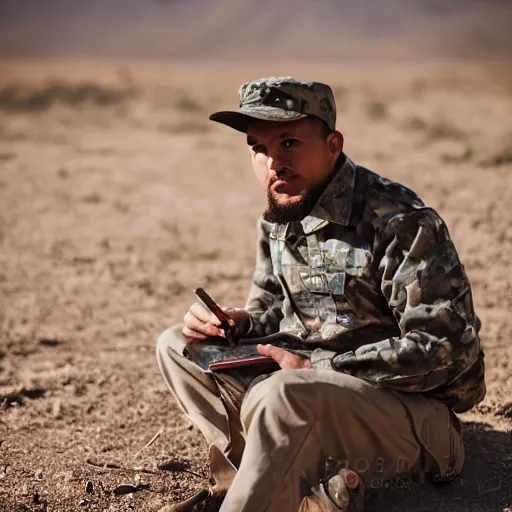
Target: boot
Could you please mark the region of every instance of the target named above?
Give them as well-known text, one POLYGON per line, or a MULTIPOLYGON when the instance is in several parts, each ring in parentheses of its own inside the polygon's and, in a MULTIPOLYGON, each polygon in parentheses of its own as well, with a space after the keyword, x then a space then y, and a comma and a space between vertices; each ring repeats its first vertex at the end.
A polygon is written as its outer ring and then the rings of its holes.
POLYGON ((321 480, 318 486, 310 488, 308 495, 304 497, 299 508, 299 512, 362 512, 364 507, 364 492, 365 488, 364 484, 355 472, 344 468, 339 470, 333 475, 321 480))
POLYGON ((226 494, 226 490, 219 490, 214 487, 210 488, 205 488, 194 495, 175 505, 168 505, 160 509, 159 512, 218 512, 226 494))

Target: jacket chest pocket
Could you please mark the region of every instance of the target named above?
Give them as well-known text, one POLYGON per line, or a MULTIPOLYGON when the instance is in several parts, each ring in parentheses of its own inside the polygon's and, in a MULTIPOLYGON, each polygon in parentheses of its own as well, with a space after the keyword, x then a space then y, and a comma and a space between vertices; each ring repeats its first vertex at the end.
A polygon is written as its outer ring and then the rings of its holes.
POLYGON ((336 299, 341 300, 344 293, 346 276, 344 272, 333 272, 301 265, 282 265, 282 273, 298 315, 306 328, 311 331, 321 330, 324 326, 336 323, 337 313, 336 299))
POLYGON ((300 280, 305 289, 312 293, 327 295, 343 295, 345 288, 346 273, 344 272, 320 270, 309 267, 299 267, 298 272, 300 280))
POLYGON ((371 258, 371 254, 368 249, 359 247, 354 247, 347 243, 336 239, 330 239, 323 242, 319 242, 316 251, 321 260, 321 265, 328 270, 335 272, 342 272, 349 276, 358 277, 362 277, 368 269, 371 258))

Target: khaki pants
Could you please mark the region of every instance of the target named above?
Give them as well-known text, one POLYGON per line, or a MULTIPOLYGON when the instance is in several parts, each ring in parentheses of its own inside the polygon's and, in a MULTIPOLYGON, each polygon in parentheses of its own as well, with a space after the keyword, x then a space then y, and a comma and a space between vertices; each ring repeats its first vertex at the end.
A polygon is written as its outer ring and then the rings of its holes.
POLYGON ((211 471, 219 486, 229 489, 221 509, 225 512, 297 512, 301 499, 301 473, 305 472, 311 484, 316 484, 321 476, 325 457, 346 461, 347 467, 357 472, 368 488, 380 487, 384 480, 426 473, 459 474, 465 457, 457 420, 444 404, 435 399, 416 394, 399 393, 338 372, 326 370, 280 370, 250 388, 243 401, 240 414, 235 417, 223 403, 216 380, 181 355, 186 342, 179 325, 165 331, 157 342, 157 359, 163 378, 187 416, 200 429, 210 446, 211 471))

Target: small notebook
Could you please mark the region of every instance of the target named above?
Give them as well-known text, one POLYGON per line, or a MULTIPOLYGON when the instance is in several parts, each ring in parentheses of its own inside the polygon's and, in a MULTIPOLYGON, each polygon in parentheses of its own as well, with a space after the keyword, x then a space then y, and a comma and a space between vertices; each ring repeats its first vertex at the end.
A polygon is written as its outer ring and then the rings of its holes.
POLYGON ((263 338, 247 339, 240 339, 236 348, 231 348, 225 338, 213 337, 206 342, 200 342, 188 343, 184 349, 183 354, 185 356, 205 371, 220 371, 238 368, 261 366, 262 371, 268 369, 279 369, 279 365, 272 358, 260 355, 256 348, 256 344, 270 344, 297 354, 303 357, 307 356, 306 351, 301 351, 304 347, 303 340, 298 336, 287 333, 278 333, 263 338))

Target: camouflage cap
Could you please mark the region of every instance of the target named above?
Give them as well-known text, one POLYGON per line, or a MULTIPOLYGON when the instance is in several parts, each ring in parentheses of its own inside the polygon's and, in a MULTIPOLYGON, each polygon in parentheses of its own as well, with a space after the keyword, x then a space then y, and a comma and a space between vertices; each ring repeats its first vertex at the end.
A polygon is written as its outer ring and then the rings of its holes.
POLYGON ((313 116, 325 122, 331 130, 335 130, 336 116, 336 109, 334 96, 330 87, 326 84, 287 77, 271 77, 259 79, 242 85, 239 90, 240 102, 238 111, 223 111, 212 114, 208 119, 224 124, 242 132, 247 132, 248 124, 251 118, 272 121, 291 121, 303 118, 307 116, 313 116))

